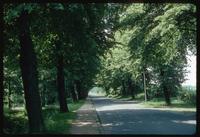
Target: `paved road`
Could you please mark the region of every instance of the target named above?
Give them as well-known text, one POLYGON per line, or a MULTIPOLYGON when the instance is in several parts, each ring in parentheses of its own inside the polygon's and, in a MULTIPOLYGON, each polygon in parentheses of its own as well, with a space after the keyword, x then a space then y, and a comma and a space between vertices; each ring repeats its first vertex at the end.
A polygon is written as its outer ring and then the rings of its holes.
POLYGON ((152 109, 140 108, 140 105, 133 101, 124 101, 113 99, 107 98, 103 96, 98 96, 90 95, 90 97, 96 109, 97 113, 99 116, 100 121, 102 129, 101 128, 103 134, 171 134, 169 135, 176 134, 194 134, 196 131, 196 114, 194 113, 190 113, 186 114, 170 112, 171 111, 165 111, 156 109, 152 109))

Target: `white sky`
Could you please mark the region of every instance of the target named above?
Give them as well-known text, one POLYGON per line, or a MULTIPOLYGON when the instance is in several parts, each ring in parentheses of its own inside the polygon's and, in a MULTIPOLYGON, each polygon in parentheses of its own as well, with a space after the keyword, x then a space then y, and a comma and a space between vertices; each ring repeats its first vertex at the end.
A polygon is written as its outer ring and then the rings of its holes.
POLYGON ((188 64, 187 70, 189 71, 187 74, 186 79, 189 79, 187 80, 181 85, 189 85, 196 86, 196 56, 187 56, 188 64))

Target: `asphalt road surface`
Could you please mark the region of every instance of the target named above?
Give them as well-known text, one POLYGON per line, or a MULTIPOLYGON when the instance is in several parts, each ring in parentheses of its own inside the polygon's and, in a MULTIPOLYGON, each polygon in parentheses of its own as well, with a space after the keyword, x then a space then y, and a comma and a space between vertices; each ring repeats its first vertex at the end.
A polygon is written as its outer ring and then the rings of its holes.
POLYGON ((96 109, 101 125, 101 133, 104 134, 147 134, 152 135, 150 134, 156 135, 154 134, 165 135, 184 135, 195 134, 196 130, 196 113, 192 112, 194 113, 189 112, 185 114, 186 113, 179 113, 168 111, 161 110, 157 109, 140 108, 140 105, 136 103, 138 102, 132 101, 124 101, 113 99, 108 98, 103 96, 98 96, 90 95, 90 97, 96 109))

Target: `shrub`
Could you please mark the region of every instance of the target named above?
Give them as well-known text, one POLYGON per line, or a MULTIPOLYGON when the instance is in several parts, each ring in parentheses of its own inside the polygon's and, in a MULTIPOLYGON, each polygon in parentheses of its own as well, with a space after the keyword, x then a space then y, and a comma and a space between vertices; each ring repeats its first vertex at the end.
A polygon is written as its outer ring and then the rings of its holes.
POLYGON ((182 87, 182 88, 179 92, 177 97, 178 99, 188 103, 195 104, 196 104, 196 90, 187 88, 188 87, 182 87))

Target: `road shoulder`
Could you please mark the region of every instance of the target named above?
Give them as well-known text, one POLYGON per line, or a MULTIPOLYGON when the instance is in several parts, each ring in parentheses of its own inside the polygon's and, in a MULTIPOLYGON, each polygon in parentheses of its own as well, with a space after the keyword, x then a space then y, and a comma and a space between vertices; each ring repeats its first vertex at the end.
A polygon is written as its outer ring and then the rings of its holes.
POLYGON ((70 134, 100 134, 101 130, 100 132, 100 124, 98 120, 97 114, 93 104, 92 103, 90 98, 88 97, 85 102, 85 103, 81 108, 76 111, 77 115, 77 117, 75 121, 73 121, 70 129, 70 134))

